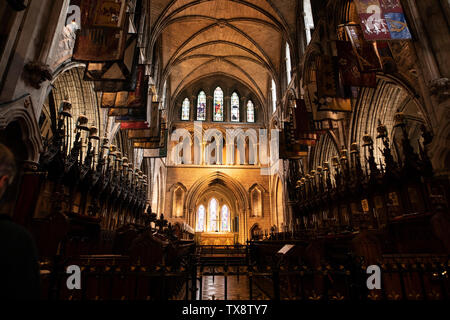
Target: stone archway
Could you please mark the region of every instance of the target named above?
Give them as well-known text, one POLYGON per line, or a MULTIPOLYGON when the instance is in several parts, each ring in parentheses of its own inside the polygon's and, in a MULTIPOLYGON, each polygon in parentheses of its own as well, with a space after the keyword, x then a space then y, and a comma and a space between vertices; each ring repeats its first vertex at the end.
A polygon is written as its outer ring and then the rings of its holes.
POLYGON ((189 190, 186 196, 186 200, 187 220, 189 225, 196 227, 196 215, 198 207, 202 204, 206 206, 211 197, 217 197, 219 201, 220 205, 227 204, 231 210, 230 221, 231 227, 230 232, 234 234, 234 239, 233 243, 244 243, 247 239, 248 235, 247 218, 249 210, 249 200, 246 192, 241 183, 230 176, 220 172, 215 172, 197 181, 189 190))

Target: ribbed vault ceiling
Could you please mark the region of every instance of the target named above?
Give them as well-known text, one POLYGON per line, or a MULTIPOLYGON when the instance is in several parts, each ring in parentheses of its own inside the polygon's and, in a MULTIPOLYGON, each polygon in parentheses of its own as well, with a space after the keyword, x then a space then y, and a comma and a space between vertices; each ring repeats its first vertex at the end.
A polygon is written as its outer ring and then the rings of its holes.
POLYGON ((151 22, 153 33, 151 41, 153 47, 160 37, 162 46, 163 81, 167 80, 170 85, 171 95, 175 96, 187 85, 207 75, 218 74, 228 74, 241 80, 258 95, 262 102, 268 95, 268 84, 271 78, 277 79, 281 64, 283 39, 289 39, 290 30, 294 30, 295 22, 296 0, 280 0, 274 1, 260 0, 151 0, 151 22))

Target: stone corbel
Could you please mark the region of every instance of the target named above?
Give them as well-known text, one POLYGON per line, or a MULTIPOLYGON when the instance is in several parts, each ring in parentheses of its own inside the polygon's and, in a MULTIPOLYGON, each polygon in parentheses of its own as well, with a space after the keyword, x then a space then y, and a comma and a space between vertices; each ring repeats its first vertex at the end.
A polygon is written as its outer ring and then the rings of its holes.
POLYGON ((40 89, 42 83, 48 80, 52 80, 52 72, 48 65, 44 65, 43 63, 34 61, 26 64, 24 68, 23 78, 26 84, 36 89, 40 89))
POLYGON ((429 86, 431 94, 437 97, 437 98, 440 103, 448 99, 450 94, 450 79, 446 78, 439 78, 433 80, 429 82, 429 86))

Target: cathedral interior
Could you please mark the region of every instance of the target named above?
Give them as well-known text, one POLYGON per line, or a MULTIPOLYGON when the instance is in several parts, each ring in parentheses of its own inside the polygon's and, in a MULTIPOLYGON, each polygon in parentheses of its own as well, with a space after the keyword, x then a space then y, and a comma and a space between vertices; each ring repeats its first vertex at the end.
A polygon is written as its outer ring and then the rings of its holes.
POLYGON ((450 295, 450 192, 450 40, 449 33, 450 1, 444 0, 0 0, 0 264, 0 297, 51 300, 256 300, 336 301, 447 300, 450 295))

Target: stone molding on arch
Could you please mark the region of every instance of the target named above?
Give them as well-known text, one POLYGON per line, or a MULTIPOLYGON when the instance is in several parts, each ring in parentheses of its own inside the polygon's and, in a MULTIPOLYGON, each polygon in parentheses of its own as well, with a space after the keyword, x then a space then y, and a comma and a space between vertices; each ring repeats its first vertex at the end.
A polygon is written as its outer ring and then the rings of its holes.
POLYGON ((183 218, 187 215, 186 214, 185 198, 186 198, 187 189, 181 182, 177 182, 170 187, 169 190, 171 198, 170 197, 171 204, 170 217, 173 218, 183 218), (181 189, 182 193, 181 200, 182 214, 178 216, 175 213, 175 206, 174 202, 175 200, 175 192, 179 191, 177 189, 181 189))
POLYGON ((272 185, 271 183, 272 189, 272 197, 271 201, 273 210, 272 215, 271 224, 278 227, 281 227, 281 224, 286 224, 286 214, 287 214, 285 206, 285 200, 284 202, 285 196, 284 181, 279 174, 272 175, 272 185), (279 217, 279 210, 278 206, 279 202, 279 198, 281 196, 281 200, 282 210, 281 214, 282 216, 280 221, 279 217), (277 194, 279 185, 281 188, 281 195, 277 194))
POLYGON ((234 178, 226 174, 219 171, 216 171, 196 181, 188 191, 185 200, 185 204, 188 215, 188 222, 191 226, 194 222, 194 220, 196 201, 208 187, 216 181, 221 183, 225 187, 230 190, 236 201, 236 206, 240 209, 237 214, 240 223, 239 230, 240 241, 245 241, 247 236, 247 215, 250 209, 250 202, 248 197, 248 193, 240 182, 234 178))
POLYGON ((250 216, 252 217, 259 218, 263 218, 264 216, 264 196, 267 192, 267 191, 263 186, 258 183, 254 183, 249 189, 248 193, 250 201, 251 208, 250 209, 250 216), (254 193, 256 193, 257 199, 255 204, 255 200, 254 193), (255 213, 256 208, 259 207, 258 213, 255 213))
POLYGON ((43 150, 42 139, 39 126, 36 119, 30 95, 27 94, 12 102, 0 106, 0 130, 6 129, 8 125, 16 121, 19 122, 22 133, 22 140, 26 147, 28 155, 28 161, 36 163, 38 162, 40 154, 43 150))

